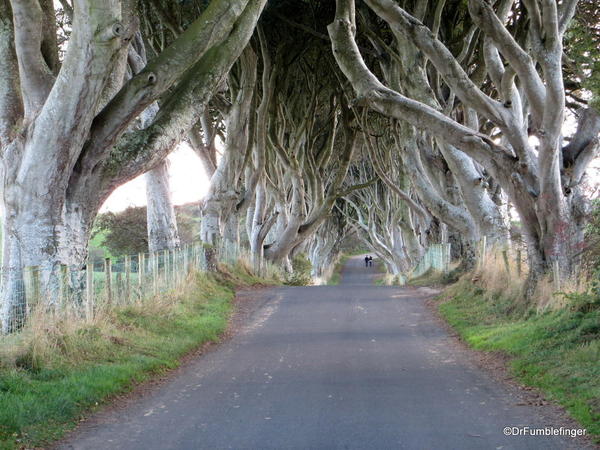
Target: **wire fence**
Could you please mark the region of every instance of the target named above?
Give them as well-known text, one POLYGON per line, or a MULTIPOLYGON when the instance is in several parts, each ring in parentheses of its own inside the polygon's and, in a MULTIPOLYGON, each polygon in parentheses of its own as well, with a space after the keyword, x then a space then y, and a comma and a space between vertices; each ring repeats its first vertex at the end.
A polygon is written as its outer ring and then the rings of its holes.
POLYGON ((411 279, 417 278, 423 275, 430 270, 434 270, 445 273, 449 272, 451 257, 451 244, 448 243, 444 244, 435 244, 430 246, 416 266, 407 274, 406 278, 410 280, 411 279))
MULTIPOLYGON (((36 308, 43 306, 56 312, 69 311, 91 320, 102 309, 131 304, 179 290, 187 284, 190 272, 207 272, 212 261, 233 265, 242 258, 252 265, 253 272, 263 277, 268 273, 274 273, 275 269, 263 260, 258 259, 247 250, 228 241, 224 241, 215 248, 206 247, 201 244, 188 245, 178 249, 95 260, 82 267, 60 266, 59 270, 49 275, 48 271, 36 266, 25 267, 21 274, 11 277, 0 271, 2 281, 0 318, 3 334, 20 330, 36 308)), ((502 258, 508 275, 520 277, 526 272, 525 251, 520 247, 498 249, 489 245, 484 236, 477 247, 477 270, 482 270, 489 258, 502 258)), ((443 273, 449 273, 451 262, 451 244, 432 244, 414 268, 399 277, 401 283, 420 277, 431 270, 443 273)), ((556 268, 556 285, 560 289, 560 279, 556 268)))
POLYGON ((37 307, 43 307, 58 312, 65 311, 74 312, 88 319, 93 318, 96 313, 104 308, 130 304, 179 290, 187 284, 189 274, 193 272, 207 272, 211 259, 220 263, 235 264, 244 256, 248 262, 255 261, 253 271, 262 276, 267 269, 267 264, 250 257, 249 251, 225 240, 215 248, 209 248, 199 244, 185 246, 180 248, 152 253, 141 253, 113 259, 109 258, 91 261, 82 267, 60 266, 57 274, 36 266, 25 267, 22 272, 11 278, 0 272, 3 296, 0 317, 4 334, 20 330, 37 307))
MULTIPOLYGON (((489 243, 487 237, 483 236, 477 245, 475 257, 476 264, 475 271, 481 271, 489 262, 489 258, 493 258, 499 263, 498 266, 502 266, 508 275, 520 278, 526 275, 528 271, 526 247, 521 243, 514 243, 501 247, 489 243)), ((420 277, 430 270, 433 270, 444 273, 449 273, 451 265, 451 243, 444 244, 435 244, 430 246, 416 266, 406 274, 405 279, 408 280, 420 277)), ((556 285, 560 287, 560 279, 558 273, 558 265, 554 264, 553 272, 555 272, 556 285)))

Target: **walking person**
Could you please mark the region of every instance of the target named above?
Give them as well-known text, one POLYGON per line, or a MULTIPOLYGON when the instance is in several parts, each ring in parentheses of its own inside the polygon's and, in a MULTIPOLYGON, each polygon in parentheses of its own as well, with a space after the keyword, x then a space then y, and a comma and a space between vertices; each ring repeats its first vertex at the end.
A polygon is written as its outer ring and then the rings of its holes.
POLYGON ((370 256, 368 254, 367 257, 366 255, 364 259, 365 261, 365 267, 368 267, 369 265, 370 256))
POLYGON ((368 266, 372 267, 373 263, 373 257, 369 255, 368 258, 368 266))

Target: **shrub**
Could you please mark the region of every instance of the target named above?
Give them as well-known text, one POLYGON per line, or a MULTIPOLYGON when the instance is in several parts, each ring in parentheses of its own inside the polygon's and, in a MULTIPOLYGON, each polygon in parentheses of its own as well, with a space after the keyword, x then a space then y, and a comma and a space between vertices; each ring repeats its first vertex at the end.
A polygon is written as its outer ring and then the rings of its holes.
POLYGON ((286 275, 285 283, 292 286, 303 286, 310 285, 312 281, 311 274, 312 269, 312 265, 310 261, 305 254, 297 254, 292 260, 292 273, 286 275))

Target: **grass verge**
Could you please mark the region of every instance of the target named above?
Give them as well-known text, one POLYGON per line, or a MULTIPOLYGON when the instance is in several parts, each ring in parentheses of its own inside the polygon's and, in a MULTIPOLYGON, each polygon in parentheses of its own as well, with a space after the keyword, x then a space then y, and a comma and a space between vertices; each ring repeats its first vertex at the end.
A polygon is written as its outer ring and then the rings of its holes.
POLYGON ((349 260, 352 255, 342 254, 335 265, 332 274, 327 281, 326 285, 331 286, 339 285, 341 281, 341 273, 345 263, 349 260))
POLYGON ((515 304, 514 297, 491 294, 464 278, 444 292, 445 301, 438 306, 441 314, 459 333, 466 342, 476 349, 502 352, 511 356, 511 370, 522 383, 539 388, 551 399, 564 406, 573 417, 595 438, 596 442, 600 442, 600 309, 582 310, 574 306, 537 313, 533 310, 515 304))
POLYGON ((407 285, 418 287, 431 286, 442 286, 450 284, 456 282, 458 279, 458 272, 455 270, 445 273, 438 271, 432 268, 431 268, 420 276, 410 279, 407 283, 407 285))
POLYGON ((131 390, 134 386, 156 374, 176 367, 181 357, 205 343, 218 341, 228 322, 236 287, 269 283, 252 275, 243 265, 222 268, 216 275, 195 274, 190 277, 189 289, 177 295, 166 295, 132 305, 113 308, 100 314, 91 322, 65 317, 57 318, 45 316, 32 318, 26 330, 17 335, 0 338, 0 449, 41 447, 63 436, 66 431, 73 428, 82 415, 106 401, 112 396, 131 390))

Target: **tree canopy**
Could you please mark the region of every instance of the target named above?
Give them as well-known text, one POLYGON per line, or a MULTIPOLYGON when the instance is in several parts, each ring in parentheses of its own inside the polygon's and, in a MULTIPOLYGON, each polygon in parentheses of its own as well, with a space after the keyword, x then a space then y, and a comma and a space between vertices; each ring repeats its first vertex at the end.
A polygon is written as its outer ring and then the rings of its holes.
MULTIPOLYGON (((594 0, 491 1, 477 0, 352 0, 322 1, 290 0, 110 0, 99 5, 91 0, 0 1, 0 138, 3 224, 2 317, 7 318, 24 303, 16 293, 26 266, 41 266, 49 303, 54 302, 60 265, 79 268, 88 258, 88 243, 100 206, 115 188, 145 172, 148 182, 147 230, 151 251, 181 245, 170 195, 165 157, 184 140, 200 157, 211 180, 198 237, 210 248, 224 241, 247 245, 258 262, 266 259, 289 266, 296 255, 307 253, 317 275, 334 260, 345 235, 352 233, 380 255, 392 274, 408 272, 432 243, 451 243, 466 270, 474 265, 477 244, 484 235, 497 246, 510 245, 511 217, 517 214, 528 257, 529 279, 526 297, 540 278, 558 263, 565 277, 577 273, 590 209, 585 173, 598 153, 600 64, 600 8, 594 0)), ((82 284, 73 269, 73 290, 82 284)))

